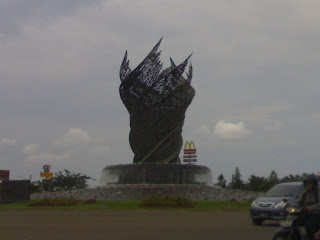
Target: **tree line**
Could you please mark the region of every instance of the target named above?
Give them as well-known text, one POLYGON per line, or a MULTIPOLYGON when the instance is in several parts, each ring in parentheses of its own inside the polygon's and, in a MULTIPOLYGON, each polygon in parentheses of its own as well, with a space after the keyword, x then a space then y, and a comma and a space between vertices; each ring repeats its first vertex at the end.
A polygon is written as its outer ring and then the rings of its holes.
POLYGON ((304 173, 301 175, 295 174, 297 175, 291 175, 291 174, 280 179, 277 174, 273 169, 268 177, 267 177, 251 175, 246 182, 242 180, 239 168, 237 166, 231 178, 229 184, 223 175, 224 174, 220 174, 217 179, 217 183, 214 185, 224 188, 233 189, 237 189, 251 191, 267 192, 270 188, 276 184, 281 183, 298 181, 302 181, 303 179, 307 174, 308 173, 304 173))
MULTIPOLYGON (((265 192, 269 190, 275 184, 287 182, 302 181, 307 173, 293 175, 291 174, 282 178, 279 178, 276 172, 273 169, 268 177, 251 175, 246 182, 242 178, 240 171, 238 167, 236 167, 234 173, 231 178, 230 182, 228 183, 223 174, 220 174, 215 185, 223 188, 244 190, 251 191, 265 192)), ((87 181, 91 179, 94 180, 94 179, 84 174, 76 173, 71 173, 71 171, 65 169, 64 172, 59 172, 55 174, 53 178, 47 179, 42 179, 41 181, 33 182, 31 185, 31 192, 52 191, 56 191, 78 189, 83 189, 88 187, 87 181)))
MULTIPOLYGON (((287 182, 302 181, 307 173, 293 175, 291 174, 280 179, 277 174, 273 169, 268 177, 263 177, 259 176, 251 175, 246 182, 242 180, 241 174, 239 169, 237 166, 231 178, 230 182, 228 183, 223 174, 220 174, 215 185, 223 188, 244 190, 251 191, 267 192, 275 184, 287 182)), ((71 171, 64 169, 64 173, 60 171, 51 178, 47 179, 43 179, 40 181, 32 182, 30 188, 31 192, 54 191, 68 190, 79 189, 84 189, 88 187, 87 181, 91 179, 92 180, 96 180, 84 174, 76 173, 71 173, 71 171)), ((0 194, 1 192, 1 182, 0 184, 0 194)), ((320 176, 319 179, 320 182, 320 176)))

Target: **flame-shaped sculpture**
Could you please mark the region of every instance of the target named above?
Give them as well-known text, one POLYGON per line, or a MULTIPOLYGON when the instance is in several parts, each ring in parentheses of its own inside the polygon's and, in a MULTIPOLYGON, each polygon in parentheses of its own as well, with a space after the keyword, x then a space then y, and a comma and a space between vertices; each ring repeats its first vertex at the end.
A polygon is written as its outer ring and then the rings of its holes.
POLYGON ((120 86, 120 96, 130 115, 130 125, 131 129, 129 139, 130 145, 135 155, 132 163, 144 164, 147 163, 181 163, 179 155, 183 142, 181 134, 186 110, 195 95, 195 91, 190 84, 192 77, 192 67, 190 63, 189 68, 189 72, 186 79, 182 76, 187 65, 191 55, 183 62, 180 65, 176 66, 170 57, 171 65, 169 68, 162 70, 162 64, 160 61, 160 52, 157 52, 162 39, 160 40, 139 66, 132 71, 130 69, 126 51, 120 70, 120 78, 122 82, 120 86))

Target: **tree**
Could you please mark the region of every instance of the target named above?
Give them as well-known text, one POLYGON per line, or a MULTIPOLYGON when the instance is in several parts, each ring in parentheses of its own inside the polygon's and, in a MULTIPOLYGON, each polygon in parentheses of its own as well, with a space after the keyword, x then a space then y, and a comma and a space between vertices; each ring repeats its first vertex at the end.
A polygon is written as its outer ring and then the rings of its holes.
POLYGON ((266 191, 268 190, 272 187, 280 182, 280 181, 277 174, 274 170, 272 170, 268 178, 267 178, 263 188, 265 192, 266 191))
POLYGON ((270 183, 270 184, 274 185, 279 183, 280 181, 277 174, 274 170, 272 170, 268 179, 268 180, 270 183))
POLYGON ((64 173, 60 171, 59 172, 55 174, 55 176, 49 179, 44 179, 40 181, 33 183, 37 188, 37 191, 53 191, 68 190, 79 189, 83 189, 88 187, 87 181, 94 178, 88 176, 84 174, 76 173, 72 173, 68 170, 64 169, 64 173))
POLYGON ((266 179, 266 178, 253 175, 251 175, 248 180, 248 182, 244 185, 245 190, 252 191, 265 191, 266 179))
POLYGON ((242 189, 242 188, 244 184, 243 180, 241 179, 241 175, 238 167, 236 167, 235 172, 232 176, 231 182, 229 184, 229 188, 234 189, 242 189))
POLYGON ((219 186, 223 188, 226 188, 227 184, 227 182, 224 177, 223 174, 220 174, 218 178, 217 179, 218 182, 217 182, 216 186, 219 186))
POLYGON ((303 180, 303 176, 297 175, 299 174, 293 175, 291 174, 288 176, 283 177, 280 181, 281 183, 288 182, 301 181, 303 180))

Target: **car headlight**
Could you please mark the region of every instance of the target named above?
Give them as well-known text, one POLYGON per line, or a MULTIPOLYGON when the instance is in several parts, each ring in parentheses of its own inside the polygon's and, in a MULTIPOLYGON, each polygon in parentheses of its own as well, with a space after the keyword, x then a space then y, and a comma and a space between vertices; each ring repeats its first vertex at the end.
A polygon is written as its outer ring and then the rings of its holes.
POLYGON ((251 205, 253 207, 258 207, 258 205, 256 201, 253 201, 251 205))
POLYGON ((275 205, 275 208, 285 208, 287 204, 287 202, 283 201, 281 201, 275 205))
POLYGON ((292 213, 291 214, 296 212, 296 209, 291 207, 290 207, 286 209, 288 213, 292 213))

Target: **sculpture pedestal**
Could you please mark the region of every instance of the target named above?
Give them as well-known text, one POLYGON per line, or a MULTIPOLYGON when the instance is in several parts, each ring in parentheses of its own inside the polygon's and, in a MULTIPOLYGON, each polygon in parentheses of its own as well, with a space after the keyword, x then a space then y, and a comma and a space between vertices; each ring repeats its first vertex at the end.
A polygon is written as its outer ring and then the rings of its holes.
POLYGON ((185 184, 208 185, 208 186, 213 185, 212 178, 211 170, 207 167, 198 165, 190 164, 123 164, 119 165, 113 165, 105 167, 102 172, 100 181, 101 185, 116 184, 185 184))

